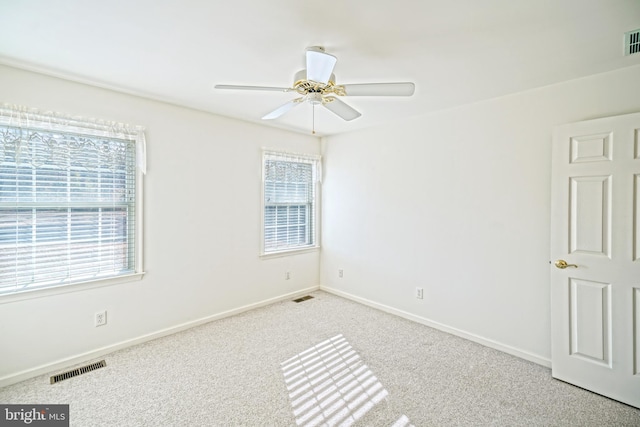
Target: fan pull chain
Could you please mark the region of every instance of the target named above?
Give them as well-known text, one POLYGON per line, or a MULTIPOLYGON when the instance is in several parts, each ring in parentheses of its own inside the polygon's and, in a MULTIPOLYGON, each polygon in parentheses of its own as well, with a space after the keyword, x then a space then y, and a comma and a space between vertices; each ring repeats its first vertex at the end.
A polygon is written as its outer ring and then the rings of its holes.
POLYGON ((312 135, 315 135, 315 104, 312 104, 312 135))

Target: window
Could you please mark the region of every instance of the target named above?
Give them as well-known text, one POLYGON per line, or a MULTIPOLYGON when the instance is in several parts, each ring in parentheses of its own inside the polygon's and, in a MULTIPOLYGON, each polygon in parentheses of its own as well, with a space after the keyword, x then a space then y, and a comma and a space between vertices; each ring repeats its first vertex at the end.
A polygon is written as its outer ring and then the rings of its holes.
POLYGON ((263 158, 263 203, 264 207, 263 216, 263 253, 267 254, 293 250, 317 247, 316 224, 317 215, 316 188, 319 182, 319 157, 275 152, 265 152, 263 158))
POLYGON ((0 110, 0 294, 11 294, 63 285, 131 275, 142 272, 140 231, 141 205, 140 190, 142 175, 136 159, 144 143, 142 130, 131 131, 123 125, 99 123, 57 117, 20 110, 0 110))

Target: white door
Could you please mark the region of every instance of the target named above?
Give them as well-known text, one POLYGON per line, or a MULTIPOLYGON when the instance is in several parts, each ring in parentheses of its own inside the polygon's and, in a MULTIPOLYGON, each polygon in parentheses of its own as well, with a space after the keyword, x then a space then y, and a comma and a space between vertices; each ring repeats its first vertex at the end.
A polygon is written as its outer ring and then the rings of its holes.
POLYGON ((554 129, 552 153, 551 269, 552 373, 553 377, 640 408, 640 113, 569 124, 554 129))

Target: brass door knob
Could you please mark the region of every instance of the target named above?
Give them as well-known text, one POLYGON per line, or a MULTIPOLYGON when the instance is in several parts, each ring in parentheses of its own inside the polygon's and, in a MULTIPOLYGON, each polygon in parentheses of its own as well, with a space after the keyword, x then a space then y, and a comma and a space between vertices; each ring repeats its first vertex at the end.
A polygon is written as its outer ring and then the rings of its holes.
POLYGON ((569 264, 564 260, 560 259, 555 262, 555 266, 560 269, 564 269, 568 267, 578 268, 578 265, 574 264, 569 264))

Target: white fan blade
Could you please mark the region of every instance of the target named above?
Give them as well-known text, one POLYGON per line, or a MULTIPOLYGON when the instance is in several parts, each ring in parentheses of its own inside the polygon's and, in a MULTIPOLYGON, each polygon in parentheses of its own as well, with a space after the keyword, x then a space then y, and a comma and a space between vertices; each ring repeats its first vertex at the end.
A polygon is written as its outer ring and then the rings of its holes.
POLYGON ((254 86, 234 85, 215 85, 214 88, 217 89, 223 89, 246 90, 270 91, 287 92, 292 90, 291 88, 273 87, 254 86))
POLYGON ((350 121, 355 119, 361 116, 361 113, 337 98, 329 96, 324 98, 323 106, 346 121, 350 121))
POLYGON ((337 59, 335 56, 326 53, 318 47, 311 47, 306 50, 306 63, 307 79, 318 83, 327 84, 333 72, 337 59))
POLYGON ((275 119, 283 115, 302 102, 304 98, 297 98, 281 106, 275 110, 262 117, 263 120, 268 120, 275 119))
POLYGON ((349 84, 341 85, 344 89, 346 96, 410 96, 414 94, 415 88, 415 84, 410 82, 403 82, 401 83, 380 83, 358 84, 349 84))

